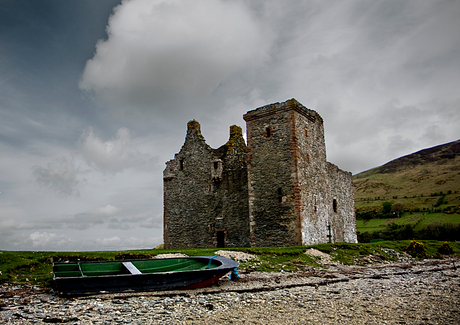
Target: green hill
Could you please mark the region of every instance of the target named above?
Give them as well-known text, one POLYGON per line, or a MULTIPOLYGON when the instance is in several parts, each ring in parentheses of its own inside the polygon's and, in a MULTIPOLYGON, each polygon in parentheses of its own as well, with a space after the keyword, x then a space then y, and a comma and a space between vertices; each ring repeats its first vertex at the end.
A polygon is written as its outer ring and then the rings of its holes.
POLYGON ((460 224, 460 140, 426 149, 398 158, 378 167, 354 175, 353 179, 358 232, 376 232, 387 228, 392 223, 402 226, 409 225, 413 226, 416 231, 434 224, 460 224), (384 202, 391 202, 391 213, 382 216, 384 202))
POLYGON ((435 209, 442 210, 450 206, 460 206, 460 140, 422 150, 389 162, 384 165, 362 172, 353 176, 356 209, 367 207, 381 207, 383 202, 388 201, 394 204, 398 203, 403 205, 405 210, 431 210, 435 209), (440 197, 444 197, 443 202, 439 202, 440 197))

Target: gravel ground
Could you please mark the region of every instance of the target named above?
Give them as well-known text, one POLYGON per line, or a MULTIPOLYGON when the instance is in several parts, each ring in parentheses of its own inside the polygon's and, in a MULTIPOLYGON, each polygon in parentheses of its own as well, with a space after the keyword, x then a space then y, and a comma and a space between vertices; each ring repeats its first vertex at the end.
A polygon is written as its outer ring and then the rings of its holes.
POLYGON ((21 287, 5 284, 0 287, 0 324, 28 324, 57 323, 80 324, 200 324, 273 324, 302 324, 306 323, 319 324, 460 324, 460 268, 459 259, 445 259, 385 264, 375 264, 364 267, 329 264, 323 269, 313 269, 300 273, 262 273, 258 272, 242 273, 240 281, 234 282, 224 278, 211 287, 195 290, 102 295, 67 299, 61 298, 37 287, 21 287))

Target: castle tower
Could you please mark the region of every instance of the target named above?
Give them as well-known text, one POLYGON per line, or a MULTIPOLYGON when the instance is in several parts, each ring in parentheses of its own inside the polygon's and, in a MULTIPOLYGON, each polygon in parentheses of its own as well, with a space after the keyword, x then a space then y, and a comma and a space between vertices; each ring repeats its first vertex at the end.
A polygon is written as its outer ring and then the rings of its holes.
POLYGON ((196 120, 188 121, 185 141, 179 153, 175 154, 174 158, 166 163, 166 167, 163 173, 164 199, 164 240, 165 248, 207 247, 213 236, 207 230, 210 217, 208 212, 206 195, 210 193, 209 188, 211 180, 212 148, 205 141, 201 133, 201 126, 196 120))
MULTIPOLYGON (((285 102, 264 106, 249 112, 243 116, 247 124, 249 217, 250 226, 251 246, 295 246, 336 241, 345 241, 344 225, 354 221, 353 196, 351 184, 351 174, 334 168, 326 160, 323 120, 315 111, 308 109, 292 98, 285 102), (331 186, 343 182, 346 190, 332 191, 331 186), (342 178, 337 182, 337 175, 342 178), (330 238, 329 233, 329 226, 331 230, 330 238)), ((351 236, 350 242, 356 242, 355 237, 351 236)), ((356 227, 352 224, 349 228, 356 227)))
POLYGON ((242 247, 250 245, 249 238, 248 201, 246 156, 246 145, 242 136, 242 129, 236 125, 230 126, 230 136, 228 142, 217 149, 212 149, 202 137, 200 124, 194 119, 188 123, 187 133, 184 144, 175 158, 167 162, 164 172, 164 240, 165 248, 220 247, 242 247))

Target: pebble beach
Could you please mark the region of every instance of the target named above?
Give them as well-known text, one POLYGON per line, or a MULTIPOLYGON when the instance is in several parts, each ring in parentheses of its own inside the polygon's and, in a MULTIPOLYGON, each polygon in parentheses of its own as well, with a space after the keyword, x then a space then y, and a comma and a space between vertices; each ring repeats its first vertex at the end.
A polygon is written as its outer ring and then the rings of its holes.
POLYGON ((460 259, 452 258, 415 261, 406 258, 395 262, 375 263, 363 266, 348 266, 337 264, 326 264, 320 269, 311 268, 301 272, 264 273, 240 270, 240 281, 231 281, 226 276, 210 287, 194 290, 110 294, 71 298, 61 298, 52 291, 32 286, 17 286, 7 283, 0 286, 0 324, 32 324, 55 323, 82 324, 274 324, 460 324, 460 259))

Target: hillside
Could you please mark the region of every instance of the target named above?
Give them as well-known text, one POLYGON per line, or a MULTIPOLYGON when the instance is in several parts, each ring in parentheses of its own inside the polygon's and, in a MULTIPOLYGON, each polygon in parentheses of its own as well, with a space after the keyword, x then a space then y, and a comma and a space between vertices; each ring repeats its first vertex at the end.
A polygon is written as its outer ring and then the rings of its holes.
POLYGON ((394 204, 400 203, 405 211, 431 211, 436 210, 440 212, 451 207, 452 211, 459 210, 460 202, 460 140, 452 142, 419 151, 391 161, 381 166, 365 171, 353 176, 353 180, 355 196, 355 206, 358 211, 381 208, 383 202, 388 201, 394 204))

